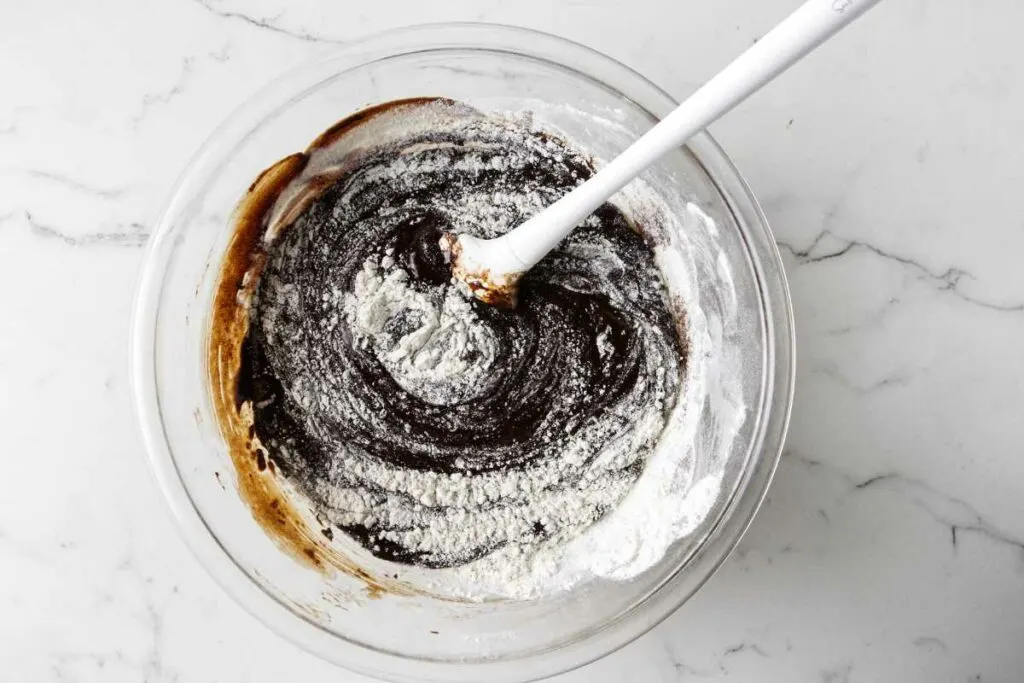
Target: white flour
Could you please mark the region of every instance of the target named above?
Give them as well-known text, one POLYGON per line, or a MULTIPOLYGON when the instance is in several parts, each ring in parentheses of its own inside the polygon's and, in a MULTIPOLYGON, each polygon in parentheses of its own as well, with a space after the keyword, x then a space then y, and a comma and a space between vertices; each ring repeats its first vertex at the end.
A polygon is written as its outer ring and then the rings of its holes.
MULTIPOLYGON (((656 404, 642 410, 629 438, 609 443, 607 429, 582 430, 577 441, 562 449, 561 457, 545 458, 540 465, 521 471, 498 471, 471 476, 415 471, 370 461, 355 470, 363 480, 392 495, 383 504, 371 502, 364 493, 349 489, 333 494, 333 507, 350 512, 334 520, 340 524, 366 523, 369 516, 387 516, 390 526, 411 528, 406 532, 385 532, 384 537, 431 553, 454 554, 495 540, 512 543, 510 548, 459 568, 439 570, 460 578, 459 595, 523 597, 545 589, 533 582, 548 580, 541 574, 530 576, 529 562, 509 562, 509 555, 533 555, 514 542, 530 535, 536 522, 553 527, 575 529, 590 525, 628 492, 632 480, 607 475, 635 458, 638 445, 655 440, 664 425, 656 404), (592 481, 583 489, 560 487, 566 477, 577 473, 585 455, 604 444, 601 455, 583 474, 592 481), (399 500, 403 495, 413 496, 422 506, 413 510, 399 500)), ((412 287, 405 273, 388 254, 381 259, 367 259, 351 293, 340 295, 349 325, 362 344, 383 361, 393 377, 410 392, 441 406, 469 398, 493 362, 494 343, 463 293, 454 285, 444 288, 444 297, 438 301, 412 287), (402 336, 387 333, 388 322, 399 318, 416 322, 402 336)), ((546 545, 558 546, 570 540, 565 535, 552 538, 546 545)), ((450 593, 449 576, 439 581, 450 593)))
MULTIPOLYGON (((594 576, 626 580, 659 561, 671 543, 693 531, 706 517, 719 492, 720 475, 707 476, 695 484, 687 441, 692 438, 693 419, 686 419, 686 399, 681 399, 667 427, 653 410, 638 414, 631 440, 607 447, 601 460, 617 467, 641 442, 659 439, 657 451, 639 482, 596 480, 581 494, 556 488, 562 477, 576 466, 571 450, 528 472, 498 472, 471 477, 405 470, 372 463, 358 469, 359 474, 387 493, 412 495, 426 509, 449 507, 461 512, 435 516, 427 526, 417 526, 418 514, 404 505, 376 504, 350 490, 333 500, 338 509, 350 509, 352 516, 336 522, 365 522, 368 516, 387 515, 392 526, 417 527, 404 541, 430 552, 460 551, 489 539, 515 539, 529 533, 532 520, 555 521, 574 529, 598 520, 600 507, 623 499, 616 510, 575 538, 554 538, 536 548, 514 544, 464 566, 429 572, 423 583, 449 594, 467 598, 500 597, 526 599, 565 589, 594 576), (479 507, 510 500, 529 503, 523 508, 500 507, 480 515, 479 507), (465 512, 476 504, 476 514, 465 512)), ((347 321, 364 345, 371 346, 403 387, 440 405, 465 398, 492 366, 494 345, 463 293, 449 286, 442 301, 435 301, 411 287, 407 276, 387 254, 382 260, 367 259, 352 291, 342 297, 347 321), (400 317, 417 320, 417 324, 400 338, 386 333, 387 321, 400 317)), ((597 339, 602 354, 611 351, 606 340, 597 339)), ((586 435, 599 443, 605 436, 598 431, 586 435)), ((693 382, 689 394, 700 394, 700 383, 693 382)))
POLYGON ((392 376, 404 388, 438 406, 471 398, 472 391, 493 364, 495 345, 488 328, 473 313, 470 303, 455 287, 448 287, 443 302, 437 302, 409 285, 409 277, 405 270, 396 267, 392 255, 387 255, 379 262, 369 258, 356 278, 354 290, 345 296, 344 307, 349 326, 366 348, 371 346, 375 356, 383 362, 392 376), (412 328, 400 337, 390 333, 385 326, 401 317, 412 328))

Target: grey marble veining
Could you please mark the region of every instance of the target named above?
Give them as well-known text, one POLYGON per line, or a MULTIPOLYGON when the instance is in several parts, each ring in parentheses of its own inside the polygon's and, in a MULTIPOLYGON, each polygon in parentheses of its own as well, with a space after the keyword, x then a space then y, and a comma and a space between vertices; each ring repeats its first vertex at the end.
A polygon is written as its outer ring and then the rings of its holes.
MULTIPOLYGON (((788 269, 798 324, 797 397, 788 445, 767 502, 734 556, 691 602, 638 642, 558 681, 732 681, 859 683, 870 681, 986 683, 1024 680, 1024 353, 1024 219, 1018 201, 1024 182, 1024 77, 1018 37, 1024 6, 1012 0, 890 0, 713 128, 761 199, 788 269)), ((223 594, 180 542, 146 466, 131 410, 126 355, 130 307, 142 246, 180 169, 217 123, 268 79, 363 33, 421 21, 484 20, 518 24, 566 35, 623 60, 680 97, 797 5, 797 0, 660 2, 452 0, 439 3, 345 3, 219 0, 112 0, 106 3, 15 3, 4 9, 0 33, 0 418, 5 438, 0 494, 0 681, 180 681, 367 680, 315 659, 276 637, 223 594)))

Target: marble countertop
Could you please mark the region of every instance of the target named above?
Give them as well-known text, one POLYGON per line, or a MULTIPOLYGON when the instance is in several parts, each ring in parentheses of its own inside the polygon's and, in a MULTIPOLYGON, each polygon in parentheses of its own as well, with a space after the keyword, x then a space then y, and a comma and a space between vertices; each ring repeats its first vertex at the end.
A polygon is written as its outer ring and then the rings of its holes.
MULTIPOLYGON (((1018 201, 1024 182, 1024 76, 1018 40, 1024 5, 1014 0, 959 2, 890 0, 713 128, 764 204, 789 270, 798 326, 797 396, 789 441, 768 501, 734 556, 697 597, 639 642, 557 681, 680 680, 849 683, 872 681, 985 683, 1024 680, 1024 274, 1024 222, 1018 201)), ((610 53, 681 97, 795 6, 798 0, 630 0, 461 0, 349 4, 308 1, 163 0, 78 2, 8 3, 0 27, 0 411, 5 440, 0 481, 0 679, 14 681, 366 681, 306 654, 268 631, 220 591, 186 549, 150 476, 132 414, 125 352, 133 287, 147 232, 185 161, 220 120, 267 79, 352 37, 400 24, 455 19, 506 22, 555 32, 610 53)))

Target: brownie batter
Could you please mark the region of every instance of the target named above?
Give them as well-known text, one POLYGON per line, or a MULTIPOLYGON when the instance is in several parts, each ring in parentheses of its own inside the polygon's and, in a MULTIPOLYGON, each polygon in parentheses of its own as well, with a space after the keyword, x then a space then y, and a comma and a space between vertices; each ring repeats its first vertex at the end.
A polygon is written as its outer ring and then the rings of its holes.
MULTIPOLYGON (((511 545, 523 548, 570 539, 614 509, 640 475, 680 392, 685 372, 685 331, 672 313, 645 229, 607 203, 522 279, 516 309, 493 308, 458 290, 438 242, 445 231, 491 238, 518 225, 593 174, 592 160, 559 138, 522 122, 487 115, 442 99, 394 102, 348 119, 321 136, 267 200, 242 279, 222 278, 247 316, 248 326, 238 345, 235 409, 251 412, 251 437, 262 446, 253 452, 307 498, 329 537, 346 536, 380 559, 432 568, 460 566, 511 545)), ((224 266, 237 276, 238 263, 224 266)))

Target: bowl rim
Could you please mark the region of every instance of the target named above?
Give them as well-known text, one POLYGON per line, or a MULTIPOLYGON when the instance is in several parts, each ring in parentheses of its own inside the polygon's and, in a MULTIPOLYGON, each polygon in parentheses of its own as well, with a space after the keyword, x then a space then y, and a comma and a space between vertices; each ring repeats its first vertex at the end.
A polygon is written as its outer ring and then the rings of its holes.
POLYGON ((759 289, 766 350, 761 402, 742 477, 697 550, 642 601, 584 637, 553 648, 510 660, 453 662, 404 657, 341 638, 293 612, 253 581, 222 546, 195 505, 175 461, 161 415, 155 360, 156 334, 164 276, 172 252, 166 240, 189 187, 200 184, 200 172, 215 159, 214 147, 234 129, 245 129, 282 105, 279 99, 270 97, 299 75, 331 63, 349 61, 352 69, 374 61, 372 54, 396 56, 425 50, 475 49, 501 52, 484 39, 497 36, 516 45, 517 53, 565 66, 525 46, 530 43, 545 43, 553 50, 570 50, 619 73, 671 103, 674 98, 633 69, 600 52, 572 40, 536 30, 494 23, 454 22, 406 26, 370 34, 295 67, 259 89, 220 124, 186 164, 159 215, 141 262, 130 328, 129 373, 136 417, 154 478, 170 508, 180 535, 205 569, 238 604, 279 635, 323 659, 381 679, 431 681, 475 681, 484 676, 493 681, 535 680, 581 667, 631 643, 671 615, 710 579, 739 543, 763 501, 780 459, 792 410, 795 374, 795 328, 789 288, 780 256, 765 215, 744 178, 714 138, 705 130, 685 144, 721 196, 738 224, 759 289), (703 567, 684 584, 679 575, 699 563, 703 567), (650 597, 665 593, 657 602, 650 597))

